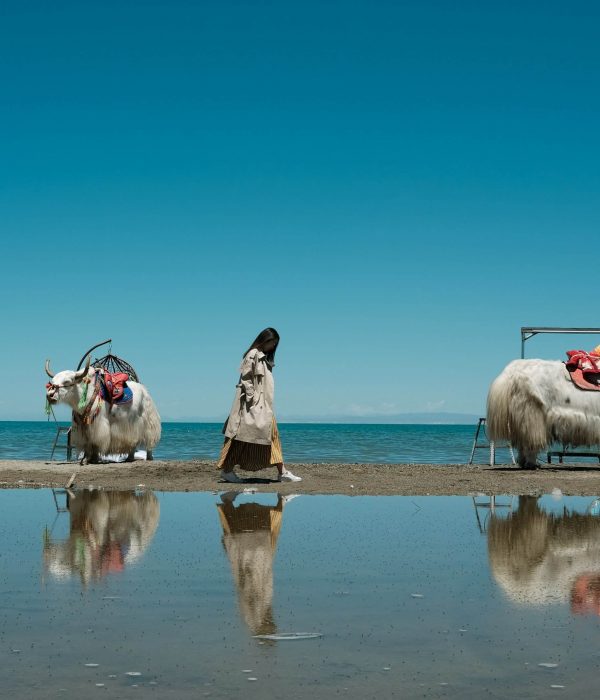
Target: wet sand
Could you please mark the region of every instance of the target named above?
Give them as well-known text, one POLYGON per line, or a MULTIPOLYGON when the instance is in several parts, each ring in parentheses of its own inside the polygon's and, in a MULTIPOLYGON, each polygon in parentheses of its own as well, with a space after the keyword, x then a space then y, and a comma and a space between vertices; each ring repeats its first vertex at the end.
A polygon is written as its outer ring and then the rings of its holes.
POLYGON ((80 466, 76 463, 4 460, 0 462, 0 488, 29 488, 64 487, 72 474, 76 474, 74 486, 108 489, 130 489, 140 487, 161 491, 216 491, 254 488, 262 492, 276 491, 284 493, 366 495, 461 495, 484 494, 540 495, 558 488, 566 495, 600 495, 600 465, 544 466, 536 470, 523 470, 510 465, 485 466, 481 465, 379 464, 287 464, 293 472, 303 477, 300 483, 276 483, 274 469, 253 474, 238 472, 247 478, 245 484, 230 484, 220 481, 214 462, 188 461, 162 461, 80 466))

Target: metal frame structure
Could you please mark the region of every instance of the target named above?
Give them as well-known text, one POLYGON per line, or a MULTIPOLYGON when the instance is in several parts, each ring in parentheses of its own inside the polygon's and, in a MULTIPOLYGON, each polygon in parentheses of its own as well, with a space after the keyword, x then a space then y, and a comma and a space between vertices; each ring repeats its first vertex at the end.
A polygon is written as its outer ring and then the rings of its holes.
POLYGON ((525 355, 525 342, 537 334, 596 334, 600 335, 600 328, 577 328, 555 327, 521 327, 521 359, 524 359, 525 355))
POLYGON ((71 461, 72 457, 73 447, 71 443, 71 432, 72 426, 63 426, 59 425, 55 418, 57 425, 57 431, 51 452, 50 461, 54 460, 54 454, 57 449, 65 449, 67 461, 71 461), (63 435, 67 436, 65 442, 61 442, 59 438, 63 435))
MULTIPOLYGON (((94 358, 91 364, 91 367, 102 368, 111 373, 121 372, 127 373, 132 381, 139 382, 139 378, 133 366, 115 355, 112 354, 112 345, 110 345, 108 354, 100 358, 94 358)), ((87 351, 81 359, 76 370, 80 370, 88 356, 96 349, 102 346, 113 343, 110 338, 94 346, 87 351)))
POLYGON ((477 449, 489 449, 489 465, 493 467, 496 463, 496 449, 501 448, 508 449, 511 457, 512 464, 515 466, 516 462, 512 446, 508 443, 497 444, 493 441, 489 441, 487 437, 485 425, 486 425, 486 417, 481 417, 478 422, 470 455, 468 463, 470 465, 474 464, 475 453, 477 449), (482 432, 486 442, 479 442, 479 437, 482 432))

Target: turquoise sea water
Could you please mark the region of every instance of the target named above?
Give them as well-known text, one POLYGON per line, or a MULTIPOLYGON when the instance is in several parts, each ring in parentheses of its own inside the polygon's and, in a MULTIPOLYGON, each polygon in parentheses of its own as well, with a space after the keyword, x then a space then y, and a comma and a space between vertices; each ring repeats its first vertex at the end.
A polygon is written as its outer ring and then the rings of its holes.
MULTIPOLYGON (((468 461, 475 430, 475 425, 398 425, 348 424, 279 424, 280 432, 286 461, 291 462, 403 463, 464 463, 468 461)), ((157 459, 216 459, 222 442, 221 425, 212 423, 164 423, 162 441, 154 452, 157 459)), ((57 425, 52 422, 0 422, 0 459, 49 459, 57 425)), ((485 461, 487 452, 481 449, 476 456, 485 461)), ((498 458, 503 461, 508 460, 508 456, 501 452, 498 458)), ((64 459, 64 451, 57 456, 64 459)))

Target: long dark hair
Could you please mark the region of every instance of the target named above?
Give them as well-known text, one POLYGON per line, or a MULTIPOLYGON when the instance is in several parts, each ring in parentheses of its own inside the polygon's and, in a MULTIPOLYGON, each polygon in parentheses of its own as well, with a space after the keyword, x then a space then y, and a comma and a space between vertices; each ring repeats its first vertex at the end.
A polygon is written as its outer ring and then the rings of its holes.
POLYGON ((280 338, 279 334, 273 327, 269 327, 260 332, 246 352, 244 353, 244 357, 253 349, 257 349, 262 352, 265 344, 269 341, 276 341, 276 345, 272 352, 266 353, 266 360, 272 367, 274 364, 275 355, 280 338))

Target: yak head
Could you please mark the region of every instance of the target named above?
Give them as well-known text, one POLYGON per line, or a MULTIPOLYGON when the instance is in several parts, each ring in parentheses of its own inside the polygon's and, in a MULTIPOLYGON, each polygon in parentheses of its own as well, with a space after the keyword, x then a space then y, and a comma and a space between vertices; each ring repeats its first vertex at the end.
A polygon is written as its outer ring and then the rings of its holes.
POLYGON ((50 404, 66 403, 75 408, 81 395, 81 384, 88 374, 90 367, 90 358, 88 355, 86 366, 80 371, 65 370, 52 375, 49 365, 49 360, 46 360, 45 366, 45 370, 51 380, 46 384, 46 398, 50 404))

